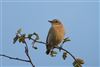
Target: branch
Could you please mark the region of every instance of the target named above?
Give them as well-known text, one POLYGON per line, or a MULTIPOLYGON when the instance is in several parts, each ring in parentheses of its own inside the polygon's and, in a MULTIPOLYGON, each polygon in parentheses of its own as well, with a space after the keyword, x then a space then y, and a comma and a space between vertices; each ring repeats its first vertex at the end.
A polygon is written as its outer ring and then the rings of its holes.
POLYGON ((25 41, 25 46, 26 44, 25 49, 25 51, 27 58, 28 56, 29 62, 32 66, 33 67, 35 67, 35 65, 33 64, 31 59, 29 55, 29 52, 27 43, 25 41))
POLYGON ((32 66, 32 67, 36 67, 35 66, 32 62, 31 58, 30 58, 29 54, 28 50, 29 52, 27 44, 25 41, 25 46, 26 44, 25 49, 25 53, 29 60, 26 60, 22 59, 9 56, 2 54, 0 54, 0 56, 2 56, 10 59, 17 60, 25 62, 29 62, 32 66))
MULTIPOLYGON (((74 62, 76 62, 80 67, 80 62, 76 59, 74 55, 67 50, 63 48, 62 47, 62 46, 58 47, 54 47, 60 50, 62 50, 69 54, 74 60, 74 62)), ((38 41, 32 38, 30 39, 34 41, 34 42, 41 43, 46 45, 46 43, 41 41, 38 41)), ((61 46, 63 44, 62 42, 61 46)), ((84 63, 83 60, 82 63, 84 63)))
MULTIPOLYGON (((75 57, 75 56, 65 49, 61 47, 54 47, 60 50, 62 50, 68 53, 74 60, 75 61, 78 63, 76 58, 75 57)), ((29 38, 35 42, 45 44, 46 46, 46 43, 41 41, 36 40, 32 38, 29 38)), ((27 38, 27 37, 26 36, 26 38, 27 38)))
MULTIPOLYGON (((75 61, 78 63, 77 58, 76 60, 75 56, 65 49, 61 47, 54 47, 60 50, 62 50, 68 53, 74 60, 75 61)), ((46 44, 46 43, 41 41, 35 40, 37 39, 30 38, 31 41, 32 40, 34 43, 35 45, 35 42, 39 43, 47 45, 46 44)), ((27 44, 28 43, 25 43, 27 48, 28 50, 27 44)), ((29 39, 28 37, 24 37, 27 39, 29 39)), ((31 60, 29 56, 27 57, 31 60)), ((31 61, 31 63, 32 63, 32 62, 31 61)))
MULTIPOLYGON (((21 61, 28 62, 33 66, 31 67, 35 67, 35 66, 32 61, 30 56, 29 53, 28 45, 27 44, 26 39, 32 40, 33 42, 31 43, 33 43, 32 47, 35 49, 36 49, 38 48, 34 46, 36 42, 37 43, 40 43, 45 45, 46 47, 46 43, 41 41, 39 41, 39 37, 37 33, 29 34, 26 38, 26 34, 21 34, 21 32, 20 34, 21 30, 18 30, 15 37, 14 36, 13 42, 15 45, 16 41, 20 41, 18 42, 21 43, 25 44, 25 53, 28 58, 28 60, 24 60, 19 58, 14 58, 6 55, 0 54, 0 56, 6 57, 7 58, 21 61), (37 37, 35 39, 31 37, 34 35, 37 37)), ((67 55, 67 53, 74 59, 73 66, 76 67, 83 67, 80 65, 85 63, 84 62, 83 60, 79 58, 74 58, 76 57, 67 50, 63 48, 61 47, 63 46, 59 46, 57 47, 53 47, 58 49, 64 51, 63 56, 62 56, 64 60, 65 60, 65 59, 67 55)), ((67 38, 66 37, 61 45, 62 45, 66 42, 71 40, 67 38)), ((52 53, 57 54, 55 52, 51 52, 52 55, 52 53)))
POLYGON ((16 58, 9 56, 2 54, 0 54, 0 56, 2 56, 10 59, 17 60, 25 62, 31 62, 29 60, 19 59, 21 58, 16 58))
POLYGON ((74 55, 70 53, 70 52, 65 49, 61 47, 55 47, 58 49, 62 50, 66 52, 77 62, 77 60, 74 56, 74 55))
MULTIPOLYGON (((46 46, 46 43, 41 41, 36 40, 32 38, 29 39, 31 40, 38 43, 45 44, 46 46)), ((26 37, 24 38, 28 39, 30 38, 26 37)))

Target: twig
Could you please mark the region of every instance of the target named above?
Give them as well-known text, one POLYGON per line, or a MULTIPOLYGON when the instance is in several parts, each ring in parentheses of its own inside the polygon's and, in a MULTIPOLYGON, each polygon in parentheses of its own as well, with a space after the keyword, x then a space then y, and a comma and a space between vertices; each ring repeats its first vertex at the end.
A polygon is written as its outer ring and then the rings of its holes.
POLYGON ((16 58, 9 56, 2 54, 0 54, 0 56, 2 56, 10 59, 22 61, 27 62, 31 62, 29 60, 19 59, 21 58, 16 58))
MULTIPOLYGON (((29 39, 31 40, 38 43, 47 44, 45 42, 39 41, 32 38, 29 39)), ((28 39, 30 38, 26 37, 24 37, 28 39)))
MULTIPOLYGON (((73 54, 72 54, 68 51, 65 49, 61 47, 54 47, 60 50, 62 50, 68 53, 74 60, 75 61, 78 63, 76 59, 73 54)), ((46 43, 41 41, 38 41, 32 38, 30 39, 34 41, 34 42, 41 43, 46 45, 46 43)))
POLYGON ((68 51, 65 49, 61 47, 55 47, 58 49, 62 50, 66 52, 77 62, 76 58, 73 56, 75 55, 73 55, 68 51))
POLYGON ((27 58, 28 56, 29 61, 32 66, 32 67, 36 67, 35 66, 32 61, 29 55, 29 52, 27 43, 25 41, 25 51, 27 58))

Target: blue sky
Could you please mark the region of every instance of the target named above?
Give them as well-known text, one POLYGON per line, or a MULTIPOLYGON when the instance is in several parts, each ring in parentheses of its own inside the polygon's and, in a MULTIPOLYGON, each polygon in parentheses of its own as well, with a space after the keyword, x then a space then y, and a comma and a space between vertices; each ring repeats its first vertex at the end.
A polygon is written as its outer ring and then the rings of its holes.
MULTIPOLYGON (((23 33, 30 33, 37 32, 40 36, 40 40, 45 41, 47 34, 48 31, 51 25, 50 24, 48 21, 56 18, 60 20, 61 20, 65 27, 66 32, 66 36, 69 36, 71 40, 71 41, 65 44, 64 43, 64 48, 71 52, 73 54, 77 57, 84 59, 85 63, 83 66, 84 67, 94 66, 95 67, 99 67, 99 59, 100 61, 99 54, 99 3, 97 2, 3 2, 2 5, 2 42, 2 46, 0 50, 2 53, 10 56, 22 58, 24 59, 25 58, 27 59, 24 52, 24 45, 18 43, 14 44, 12 44, 13 37, 15 36, 15 33, 17 29, 21 28, 23 29, 23 33)), ((68 57, 65 61, 63 60, 62 59, 61 54, 62 56, 62 52, 57 54, 57 56, 53 58, 51 57, 46 55, 45 52, 46 50, 44 45, 42 44, 37 44, 38 50, 35 50, 31 48, 31 42, 28 41, 30 52, 33 62, 35 65, 40 67, 43 66, 52 66, 56 67, 61 66, 59 67, 66 66, 72 66, 73 59, 69 56, 68 57)), ((16 66, 18 67, 23 66, 27 66, 31 67, 31 65, 27 63, 13 60, 10 60, 6 58, 2 58, 2 67, 12 67, 16 66)), ((8 0, 3 0, 6 1, 8 0)))

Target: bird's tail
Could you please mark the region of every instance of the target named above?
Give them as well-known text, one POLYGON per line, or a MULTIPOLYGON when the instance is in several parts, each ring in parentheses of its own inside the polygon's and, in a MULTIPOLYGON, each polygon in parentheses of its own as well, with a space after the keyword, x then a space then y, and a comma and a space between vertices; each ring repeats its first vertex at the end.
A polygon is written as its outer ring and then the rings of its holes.
POLYGON ((46 52, 47 56, 50 52, 50 50, 47 50, 46 52))
POLYGON ((50 45, 46 45, 46 50, 47 48, 46 54, 48 55, 49 54, 51 50, 51 46, 50 45))

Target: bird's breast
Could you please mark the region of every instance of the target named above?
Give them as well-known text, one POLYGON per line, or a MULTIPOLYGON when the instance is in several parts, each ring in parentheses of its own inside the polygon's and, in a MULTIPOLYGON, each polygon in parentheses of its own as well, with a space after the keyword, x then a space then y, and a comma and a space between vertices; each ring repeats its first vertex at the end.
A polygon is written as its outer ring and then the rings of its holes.
POLYGON ((63 39, 64 37, 64 28, 61 26, 57 27, 56 28, 55 26, 53 35, 54 37, 53 38, 58 45, 63 39))

